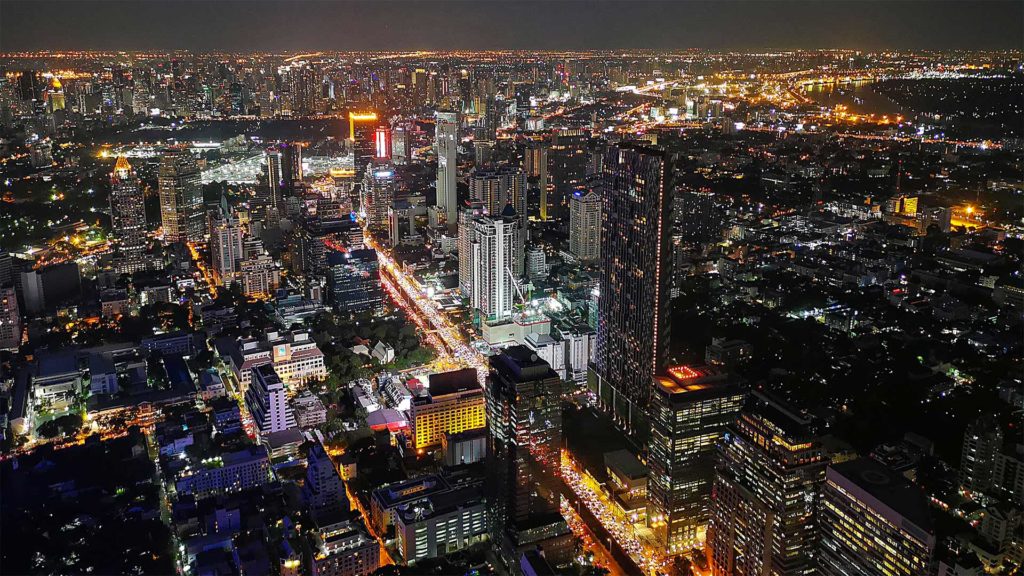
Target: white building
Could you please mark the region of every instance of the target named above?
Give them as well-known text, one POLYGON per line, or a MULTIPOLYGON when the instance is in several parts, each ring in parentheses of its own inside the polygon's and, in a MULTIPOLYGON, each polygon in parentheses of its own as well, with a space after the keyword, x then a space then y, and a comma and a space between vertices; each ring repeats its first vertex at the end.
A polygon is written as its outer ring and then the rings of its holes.
POLYGON ((593 262, 599 259, 600 253, 601 201, 599 194, 595 191, 575 191, 570 198, 570 252, 582 262, 593 262))
POLYGON ((212 223, 210 242, 211 264, 215 277, 220 285, 231 285, 236 279, 236 275, 239 271, 239 262, 243 257, 243 231, 238 219, 233 215, 225 215, 215 219, 212 223))
POLYGON ((297 424, 293 413, 287 402, 284 384, 271 365, 263 365, 252 368, 252 382, 245 394, 245 401, 246 407, 261 436, 266 436, 273 433, 295 428, 297 424))
POLYGON ((511 207, 506 207, 506 211, 499 217, 478 217, 473 224, 475 238, 472 244, 472 256, 471 307, 479 312, 480 317, 489 321, 499 321, 510 317, 517 288, 515 284, 519 277, 517 262, 522 263, 519 217, 511 207))
POLYGON ((324 424, 327 419, 327 411, 322 401, 308 390, 304 390, 299 394, 293 398, 291 403, 293 411, 295 415, 297 425, 302 428, 308 428, 318 426, 324 424))
POLYGON ((230 353, 230 361, 233 373, 244 391, 251 381, 251 371, 253 367, 271 364, 282 380, 289 385, 296 385, 313 380, 320 380, 328 376, 323 354, 306 332, 268 332, 264 340, 258 340, 254 338, 239 339, 230 353))
POLYGON ((457 249, 459 257, 459 289, 464 297, 470 297, 472 292, 473 266, 473 243, 475 239, 475 230, 472 223, 478 218, 487 214, 483 202, 476 200, 471 200, 462 204, 459 208, 458 214, 457 249))

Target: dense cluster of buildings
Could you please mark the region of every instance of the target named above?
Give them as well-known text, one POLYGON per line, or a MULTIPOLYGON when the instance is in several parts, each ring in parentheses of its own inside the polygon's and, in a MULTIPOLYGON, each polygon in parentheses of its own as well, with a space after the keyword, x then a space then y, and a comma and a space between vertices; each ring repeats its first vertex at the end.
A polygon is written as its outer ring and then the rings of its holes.
MULTIPOLYGON (((824 51, 765 55, 467 54, 355 55, 138 55, 129 61, 100 55, 0 58, 0 149, 6 207, 53 211, 45 231, 33 227, 40 213, 0 221, 23 245, 0 254, 0 414, 5 498, 26 518, 55 496, 30 485, 41 478, 66 500, 100 498, 147 531, 154 567, 82 560, 73 570, 368 576, 385 564, 418 565, 433 573, 576 574, 597 562, 626 574, 975 576, 1014 573, 1024 562, 1024 457, 1018 437, 1022 306, 1019 142, 1010 137, 971 139, 933 114, 852 112, 811 93, 881 77, 907 80, 1019 68, 1020 55, 903 55, 824 51), (225 119, 253 128, 212 142, 186 136, 225 119), (69 470, 87 456, 114 465, 77 480, 69 470), (135 493, 147 482, 160 497, 135 493)), ((40 562, 81 551, 70 538, 40 562)), ((89 507, 94 530, 115 520, 89 507)))

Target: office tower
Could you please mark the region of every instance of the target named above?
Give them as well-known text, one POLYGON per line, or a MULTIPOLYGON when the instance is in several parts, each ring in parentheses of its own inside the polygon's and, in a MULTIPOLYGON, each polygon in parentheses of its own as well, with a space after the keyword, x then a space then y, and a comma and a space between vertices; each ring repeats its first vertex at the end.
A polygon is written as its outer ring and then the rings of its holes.
POLYGON ((815 569, 817 505, 827 463, 811 422, 765 396, 755 393, 748 401, 738 419, 727 427, 726 435, 718 448, 718 459, 711 499, 711 510, 707 537, 709 562, 713 573, 741 576, 759 576, 765 574, 792 576, 813 574, 815 569))
POLYGON ((456 182, 458 169, 457 160, 458 126, 458 115, 453 112, 435 112, 435 146, 437 158, 436 197, 436 205, 443 207, 446 213, 449 231, 454 228, 457 216, 456 212, 458 203, 456 182))
POLYGON ((476 218, 472 224, 474 238, 471 243, 471 254, 472 278, 470 303, 473 310, 478 314, 481 321, 500 321, 511 317, 518 279, 521 274, 516 271, 523 268, 523 253, 521 249, 521 233, 518 216, 511 205, 506 205, 504 213, 497 217, 484 216, 476 218))
POLYGON ((564 217, 568 199, 572 192, 584 184, 590 162, 589 141, 589 131, 574 128, 573 130, 557 130, 553 133, 550 149, 548 153, 550 179, 553 190, 552 196, 549 200, 549 211, 556 217, 564 217))
POLYGON ((281 192, 282 196, 297 196, 296 185, 301 182, 303 178, 302 157, 302 143, 296 142, 291 143, 281 143, 278 147, 281 154, 281 177, 282 181, 281 192))
POLYGON ((548 219, 549 210, 548 187, 548 144, 542 141, 531 141, 526 145, 524 160, 524 171, 531 182, 536 182, 536 187, 539 191, 538 210, 539 219, 543 221, 548 219))
POLYGON ((367 228, 372 232, 382 235, 386 234, 389 228, 388 211, 395 197, 396 182, 394 168, 390 163, 375 163, 366 171, 360 191, 360 211, 364 216, 367 228))
POLYGON ((646 427, 644 414, 650 399, 654 374, 665 365, 668 347, 671 274, 670 225, 670 196, 673 157, 664 151, 638 143, 621 143, 610 148, 603 164, 601 187, 602 209, 598 314, 598 343, 590 383, 602 406, 631 431, 643 432, 646 427))
POLYGON ((164 238, 167 242, 201 242, 205 234, 205 218, 199 168, 194 158, 188 150, 179 148, 170 150, 163 155, 159 170, 159 189, 161 216, 164 238))
POLYGON ((272 365, 268 364, 252 367, 251 372, 252 379, 245 393, 245 405, 260 435, 264 437, 270 434, 298 427, 294 415, 287 403, 285 385, 272 365))
POLYGON ((306 478, 303 488, 303 496, 313 516, 322 516, 349 511, 349 504, 343 482, 333 463, 322 444, 316 442, 310 447, 307 458, 306 478))
POLYGON ((402 125, 396 125, 392 131, 392 160, 395 165, 403 165, 409 162, 411 158, 411 136, 407 128, 402 125))
POLYGON ((602 198, 597 190, 575 190, 570 199, 569 251, 582 262, 589 263, 597 261, 600 256, 600 246, 602 198))
POLYGON ((697 242, 712 242, 721 237, 720 221, 715 204, 716 195, 710 191, 702 190, 685 190, 673 200, 674 222, 682 239, 686 241, 697 242))
POLYGON ((525 268, 526 276, 531 282, 540 280, 546 278, 548 274, 547 255, 543 249, 537 246, 533 246, 525 251, 525 268))
POLYGON ((828 466, 822 493, 819 521, 818 573, 824 576, 916 576, 928 573, 936 541, 926 498, 922 491, 908 482, 906 478, 870 458, 862 458, 828 466))
POLYGON ((319 216, 306 218, 298 232, 299 243, 298 247, 299 255, 293 259, 301 263, 301 269, 306 276, 316 276, 325 275, 327 268, 326 255, 331 250, 337 250, 341 251, 361 248, 364 244, 364 238, 363 231, 360 225, 348 216, 340 218, 323 218, 319 216))
POLYGON ((376 153, 376 130, 379 124, 377 112, 369 111, 367 112, 349 112, 348 116, 349 122, 349 139, 351 143, 354 156, 355 178, 356 182, 361 182, 369 164, 371 164, 376 153))
POLYGON ((392 157, 392 133, 390 128, 386 126, 377 126, 375 133, 375 159, 379 161, 390 161, 392 157))
POLYGON ((384 309, 384 298, 379 273, 379 266, 377 252, 368 248, 348 251, 331 251, 327 253, 327 273, 328 297, 331 304, 336 311, 349 314, 357 314, 365 312, 382 313, 384 309))
POLYGON ((139 180, 125 157, 118 156, 111 179, 110 206, 112 235, 118 246, 115 268, 119 273, 132 273, 146 269, 145 253, 147 245, 146 220, 143 191, 139 180))
POLYGON ((228 286, 236 281, 236 276, 240 269, 240 262, 243 258, 243 231, 237 217, 232 214, 220 214, 211 221, 210 242, 211 268, 218 285, 228 286))
POLYGON ((284 185, 282 166, 282 154, 277 146, 268 148, 265 152, 266 172, 266 178, 267 186, 272 190, 272 207, 276 209, 280 200, 280 192, 284 185))
POLYGON ((429 375, 428 389, 424 395, 414 397, 409 417, 411 437, 414 449, 423 450, 439 446, 445 433, 457 433, 485 426, 485 401, 475 368, 466 368, 459 370, 429 375))
POLYGON ((401 200, 394 200, 388 210, 389 228, 387 236, 391 247, 397 246, 412 237, 414 243, 418 242, 415 226, 416 220, 416 207, 411 204, 408 200, 403 199, 401 200))
POLYGON ((18 348, 22 339, 22 327, 20 313, 16 291, 12 284, 7 286, 0 286, 0 350, 14 350, 18 348))
POLYGON ((562 381, 549 365, 527 347, 517 344, 490 358, 490 370, 486 392, 490 482, 488 488, 492 513, 492 537, 499 545, 504 559, 518 559, 517 553, 529 546, 541 545, 548 554, 556 555, 569 536, 567 527, 559 512, 559 494, 538 488, 546 479, 558 475, 562 433, 561 403, 562 381))
POLYGON ((961 485, 964 489, 974 492, 985 492, 991 488, 993 477, 993 468, 997 455, 1002 451, 1004 438, 1002 430, 996 417, 992 415, 985 415, 970 423, 965 431, 962 449, 959 479, 961 485))
POLYGON ((473 275, 474 271, 473 264, 474 253, 473 248, 476 235, 473 224, 477 218, 486 215, 486 210, 482 202, 475 200, 467 200, 460 206, 458 214, 458 226, 457 247, 459 258, 459 288, 463 297, 468 299, 472 297, 473 275))
POLYGON ((650 409, 651 429, 648 463, 650 470, 648 489, 647 522, 669 554, 681 553, 703 545, 708 518, 711 489, 714 474, 715 447, 742 407, 745 394, 725 376, 686 366, 676 366, 655 377, 650 409))

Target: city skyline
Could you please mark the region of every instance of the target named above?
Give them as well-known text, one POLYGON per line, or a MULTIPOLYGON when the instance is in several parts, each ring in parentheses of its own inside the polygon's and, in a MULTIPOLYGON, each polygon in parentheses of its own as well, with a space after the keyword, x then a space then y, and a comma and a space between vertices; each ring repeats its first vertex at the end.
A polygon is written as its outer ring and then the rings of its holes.
POLYGON ((278 2, 230 0, 207 3, 182 0, 64 2, 47 0, 9 0, 0 5, 0 51, 65 50, 180 50, 207 51, 402 50, 596 50, 639 49, 784 50, 838 48, 857 50, 898 49, 1018 49, 1024 36, 1024 5, 1018 2, 994 0, 955 2, 932 0, 885 2, 838 1, 830 2, 780 1, 611 1, 542 3, 530 1, 324 2, 301 0, 278 2), (303 33, 290 33, 290 24, 303 33))

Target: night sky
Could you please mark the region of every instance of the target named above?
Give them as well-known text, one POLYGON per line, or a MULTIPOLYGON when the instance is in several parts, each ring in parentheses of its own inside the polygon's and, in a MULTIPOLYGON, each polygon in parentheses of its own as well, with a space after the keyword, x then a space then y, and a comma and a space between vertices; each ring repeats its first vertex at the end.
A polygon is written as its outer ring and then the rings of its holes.
POLYGON ((738 1, 701 2, 595 1, 515 2, 497 0, 434 2, 379 1, 341 2, 293 0, 255 1, 219 0, 208 1, 160 0, 126 2, 118 0, 42 1, 0 0, 0 50, 75 49, 124 49, 256 50, 260 51, 414 49, 574 49, 665 48, 754 49, 819 48, 1024 49, 1024 1, 820 1, 816 2, 738 1))

